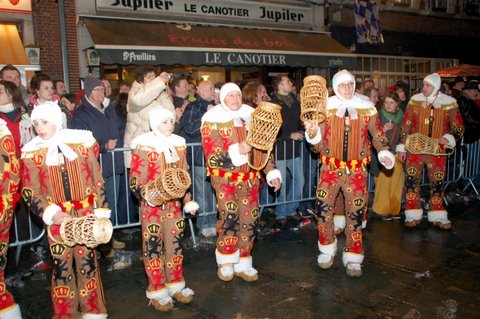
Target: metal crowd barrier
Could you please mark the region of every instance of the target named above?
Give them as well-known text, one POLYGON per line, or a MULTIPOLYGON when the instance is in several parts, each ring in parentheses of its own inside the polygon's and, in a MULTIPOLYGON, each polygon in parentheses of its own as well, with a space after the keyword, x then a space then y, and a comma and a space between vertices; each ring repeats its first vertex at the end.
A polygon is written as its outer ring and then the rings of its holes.
MULTIPOLYGON (((298 158, 281 161, 277 158, 287 158, 287 143, 293 143, 294 152, 296 145, 291 141, 276 144, 275 155, 277 164, 282 167, 283 186, 279 193, 273 195, 266 186, 262 189, 260 197, 260 208, 292 203, 313 201, 315 197, 315 192, 318 170, 318 160, 310 151, 306 142, 299 143, 298 158), (303 187, 294 187, 299 178, 304 180, 303 187)), ((466 144, 460 143, 447 162, 446 187, 463 179, 468 185, 464 188, 472 187, 478 196, 478 191, 473 181, 480 173, 480 140, 472 144, 466 144)), ((205 176, 205 162, 203 156, 194 157, 193 153, 202 151, 200 143, 188 144, 188 161, 192 178, 191 192, 194 200, 203 204, 197 216, 201 217, 216 216, 216 203, 214 193, 208 180, 205 176)), ((139 217, 139 210, 129 188, 129 170, 125 168, 119 180, 113 180, 113 186, 115 197, 113 205, 119 208, 119 201, 125 200, 121 211, 115 210, 112 219, 115 230, 140 226, 139 217), (119 198, 119 192, 124 197, 119 198)), ((36 217, 24 213, 16 215, 12 226, 10 247, 19 247, 39 241, 44 234, 44 230, 36 224, 42 225, 41 221, 35 221, 36 217)), ((116 154, 131 151, 127 148, 119 148, 100 156, 110 156, 113 164, 116 154)), ((194 244, 196 244, 195 232, 191 216, 185 216, 188 220, 194 244)), ((371 194, 374 190, 373 177, 368 174, 368 189, 371 194)), ((423 178, 423 185, 428 185, 425 172, 423 178)), ((17 262, 18 262, 20 248, 17 252, 17 262)))
POLYGON ((479 174, 480 170, 480 141, 476 141, 475 143, 469 144, 462 144, 462 149, 464 153, 464 161, 462 161, 463 172, 462 173, 462 178, 468 183, 463 189, 463 192, 471 186, 473 190, 478 196, 479 194, 477 187, 479 183, 480 178, 479 174), (477 184, 475 186, 474 180, 477 184))

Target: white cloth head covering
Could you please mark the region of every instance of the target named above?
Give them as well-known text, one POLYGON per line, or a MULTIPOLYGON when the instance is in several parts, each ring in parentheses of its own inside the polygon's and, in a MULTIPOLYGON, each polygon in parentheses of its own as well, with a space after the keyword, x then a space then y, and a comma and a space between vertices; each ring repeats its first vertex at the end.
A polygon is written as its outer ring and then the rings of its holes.
POLYGON ((427 96, 427 100, 430 104, 433 101, 436 95, 440 89, 441 87, 441 78, 438 73, 434 73, 427 75, 423 80, 424 82, 428 82, 430 84, 435 88, 429 96, 427 96))
POLYGON ((38 135, 34 140, 39 148, 47 148, 46 164, 51 166, 59 164, 58 153, 58 149, 60 149, 64 156, 71 160, 75 160, 78 156, 67 144, 63 143, 61 136, 62 126, 63 123, 62 118, 62 113, 56 101, 49 101, 37 105, 32 112, 31 119, 32 125, 35 120, 44 120, 55 125, 56 129, 55 133, 49 140, 44 140, 38 135))
POLYGON ((225 97, 230 93, 236 91, 242 94, 240 89, 238 85, 234 83, 230 82, 223 85, 220 90, 220 102, 222 107, 225 111, 231 115, 234 121, 234 125, 238 127, 243 125, 243 122, 250 122, 250 112, 246 112, 243 103, 240 109, 235 111, 230 109, 224 102, 225 97))
POLYGON ((223 85, 220 90, 220 102, 223 107, 227 109, 229 109, 227 105, 225 104, 224 100, 227 95, 231 92, 232 92, 236 91, 241 93, 241 91, 238 85, 237 85, 234 83, 230 82, 223 85))
POLYGON ((53 124, 57 127, 57 132, 61 130, 63 122, 62 117, 62 113, 56 101, 49 101, 38 105, 34 108, 31 114, 31 121, 38 120, 42 119, 49 122, 53 124))
POLYGON ((338 90, 338 86, 342 83, 353 83, 353 93, 355 90, 355 79, 353 75, 348 71, 344 69, 344 70, 339 71, 333 76, 332 83, 335 94, 340 99, 344 101, 347 101, 339 94, 338 90))
POLYGON ((173 163, 178 161, 179 159, 178 153, 176 151, 175 146, 178 146, 182 144, 185 144, 184 139, 177 135, 173 134, 166 136, 161 133, 158 129, 159 124, 166 119, 171 119, 175 122, 175 117, 173 113, 168 110, 164 108, 157 108, 149 111, 149 120, 150 126, 154 134, 156 150, 164 153, 166 163, 173 163))
POLYGON ((162 107, 151 110, 149 113, 149 120, 150 126, 153 132, 157 135, 162 135, 158 130, 158 126, 163 120, 168 119, 172 119, 174 122, 175 120, 174 114, 170 111, 162 107))
POLYGON ((352 102, 353 102, 355 87, 355 79, 352 73, 344 69, 344 70, 339 71, 333 76, 332 83, 333 88, 335 95, 341 102, 338 106, 337 113, 336 111, 336 116, 343 118, 347 109, 352 119, 357 119, 358 117, 355 107, 352 102), (352 98, 346 100, 338 91, 338 86, 343 83, 353 83, 352 94, 352 98))

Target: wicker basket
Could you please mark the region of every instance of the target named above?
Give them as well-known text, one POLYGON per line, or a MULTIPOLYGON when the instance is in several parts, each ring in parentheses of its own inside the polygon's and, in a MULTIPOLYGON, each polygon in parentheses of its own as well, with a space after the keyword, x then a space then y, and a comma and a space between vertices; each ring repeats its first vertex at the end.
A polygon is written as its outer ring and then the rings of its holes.
POLYGON ((268 160, 270 153, 273 149, 277 136, 283 122, 281 115, 281 107, 277 104, 266 102, 261 102, 253 112, 252 111, 251 118, 250 127, 245 141, 251 146, 257 149, 268 152, 265 162, 260 167, 256 167, 249 162, 250 167, 259 170, 265 166, 268 160))
POLYGON ((428 137, 420 133, 416 133, 407 136, 405 144, 405 147, 408 152, 412 154, 423 154, 441 156, 447 156, 453 153, 453 148, 451 148, 446 145, 443 148, 439 143, 439 139, 435 138, 428 137))
POLYGON ((326 81, 322 76, 315 75, 304 77, 304 86, 300 89, 301 109, 301 121, 312 121, 320 124, 325 121, 326 115, 326 108, 328 97, 328 91, 326 87, 326 81))
POLYGON ((67 218, 63 221, 60 227, 60 235, 64 243, 65 244, 70 247, 77 245, 84 245, 90 248, 94 248, 101 244, 108 243, 112 237, 113 227, 109 218, 99 218, 89 215, 90 216, 67 218))
POLYGON ((170 200, 184 197, 185 194, 191 184, 191 179, 189 174, 186 170, 179 168, 166 168, 159 177, 145 185, 142 189, 142 197, 152 204, 158 206, 170 200))

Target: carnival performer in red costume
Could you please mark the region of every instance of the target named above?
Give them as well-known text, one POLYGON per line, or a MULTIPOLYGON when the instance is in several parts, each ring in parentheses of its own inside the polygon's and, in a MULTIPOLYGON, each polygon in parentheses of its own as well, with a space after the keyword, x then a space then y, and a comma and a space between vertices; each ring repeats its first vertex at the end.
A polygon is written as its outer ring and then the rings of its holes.
MULTIPOLYGON (((184 304, 192 301, 194 293, 190 288, 186 288, 183 272, 183 261, 182 246, 185 223, 182 213, 180 199, 172 199, 161 205, 157 206, 147 201, 142 195, 142 191, 148 182, 155 181, 167 168, 180 168, 188 171, 186 156, 186 146, 185 139, 173 133, 175 118, 173 113, 163 108, 157 108, 149 112, 149 119, 152 132, 145 133, 135 138, 132 142, 132 156, 130 178, 130 187, 140 200, 142 233, 143 256, 144 266, 148 281, 146 296, 157 310, 166 312, 173 308, 173 299, 184 304)), ((184 212, 195 214, 198 208, 198 203, 188 200, 191 195, 187 194, 184 199, 184 212)))
POLYGON ((14 207, 19 198, 18 191, 20 171, 20 167, 16 152, 15 144, 12 135, 7 126, 7 124, 4 120, 0 119, 0 172, 1 176, 0 187, 1 191, 0 212, 0 319, 22 319, 20 308, 6 288, 5 279, 5 269, 7 262, 7 254, 9 242, 9 235, 14 213, 14 207))
POLYGON ((406 192, 405 225, 409 227, 415 227, 421 222, 423 215, 420 200, 420 188, 423 168, 426 167, 428 174, 430 192, 428 218, 429 222, 441 229, 451 229, 451 223, 448 219, 447 212, 443 206, 445 177, 447 156, 441 156, 429 154, 414 154, 407 152, 405 144, 408 136, 415 133, 419 133, 426 137, 439 139, 440 148, 444 150, 446 148, 453 149, 464 132, 462 117, 455 99, 438 91, 441 87, 441 79, 437 72, 424 77, 422 92, 412 96, 406 108, 399 142, 397 146, 398 155, 401 162, 406 161, 406 175, 405 186, 406 192))
POLYGON ((33 213, 42 218, 47 227, 48 239, 53 260, 53 271, 51 293, 54 319, 75 318, 92 319, 107 318, 107 314, 96 251, 83 245, 76 245, 72 247, 65 245, 60 235, 60 226, 65 218, 78 217, 94 214, 94 208, 107 207, 103 180, 98 161, 99 147, 90 131, 62 129, 62 113, 56 102, 46 102, 36 106, 31 115, 32 122, 38 135, 22 148, 22 196, 33 213))
POLYGON ((365 206, 368 205, 367 174, 367 165, 370 161, 370 149, 369 132, 371 136, 373 144, 378 151, 379 160, 388 170, 393 167, 395 159, 390 150, 387 139, 382 130, 376 109, 372 103, 354 95, 355 87, 355 80, 353 75, 345 69, 336 73, 333 78, 333 88, 336 95, 329 98, 326 109, 327 118, 319 127, 313 122, 304 122, 307 135, 305 139, 314 146, 314 150, 320 153, 321 164, 316 197, 316 206, 318 218, 319 251, 318 264, 320 268, 327 269, 332 266, 337 248, 337 242, 334 231, 334 209, 338 193, 342 190, 345 200, 345 208, 346 224, 345 231, 346 239, 342 258, 348 276, 357 277, 362 275, 361 265, 364 258, 364 251, 362 241, 362 224, 365 206))
MULTIPOLYGON (((251 148, 245 141, 247 134, 247 128, 253 108, 242 103, 242 96, 240 88, 235 83, 227 83, 220 89, 220 103, 203 115, 201 129, 203 149, 209 174, 216 194, 219 214, 219 219, 216 226, 218 235, 216 246, 217 276, 224 281, 229 281, 237 276, 248 282, 258 280, 258 272, 252 265, 251 251, 255 237, 256 222, 259 216, 259 209, 258 204, 260 172, 251 168, 246 162, 249 155, 254 163, 262 161, 263 154, 251 148)), ((280 171, 276 169, 272 158, 270 158, 264 169, 268 185, 274 187, 275 192, 281 188, 281 176, 280 171)))

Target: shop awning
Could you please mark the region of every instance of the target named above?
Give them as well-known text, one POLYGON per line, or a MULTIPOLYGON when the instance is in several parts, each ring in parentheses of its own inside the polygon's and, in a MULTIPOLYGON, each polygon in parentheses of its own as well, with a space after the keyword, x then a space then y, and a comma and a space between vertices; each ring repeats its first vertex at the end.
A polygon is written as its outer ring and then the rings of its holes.
POLYGON ((154 22, 126 20, 83 18, 94 43, 95 48, 100 56, 100 62, 104 64, 140 65, 145 64, 164 64, 168 65, 183 64, 216 66, 278 66, 301 67, 334 67, 351 68, 355 66, 355 56, 327 33, 295 32, 258 29, 245 29, 215 26, 180 25, 154 22))
POLYGON ((0 24, 0 41, 1 45, 0 56, 0 65, 11 64, 17 66, 26 66, 31 64, 26 54, 25 49, 22 42, 16 26, 14 25, 0 24))

